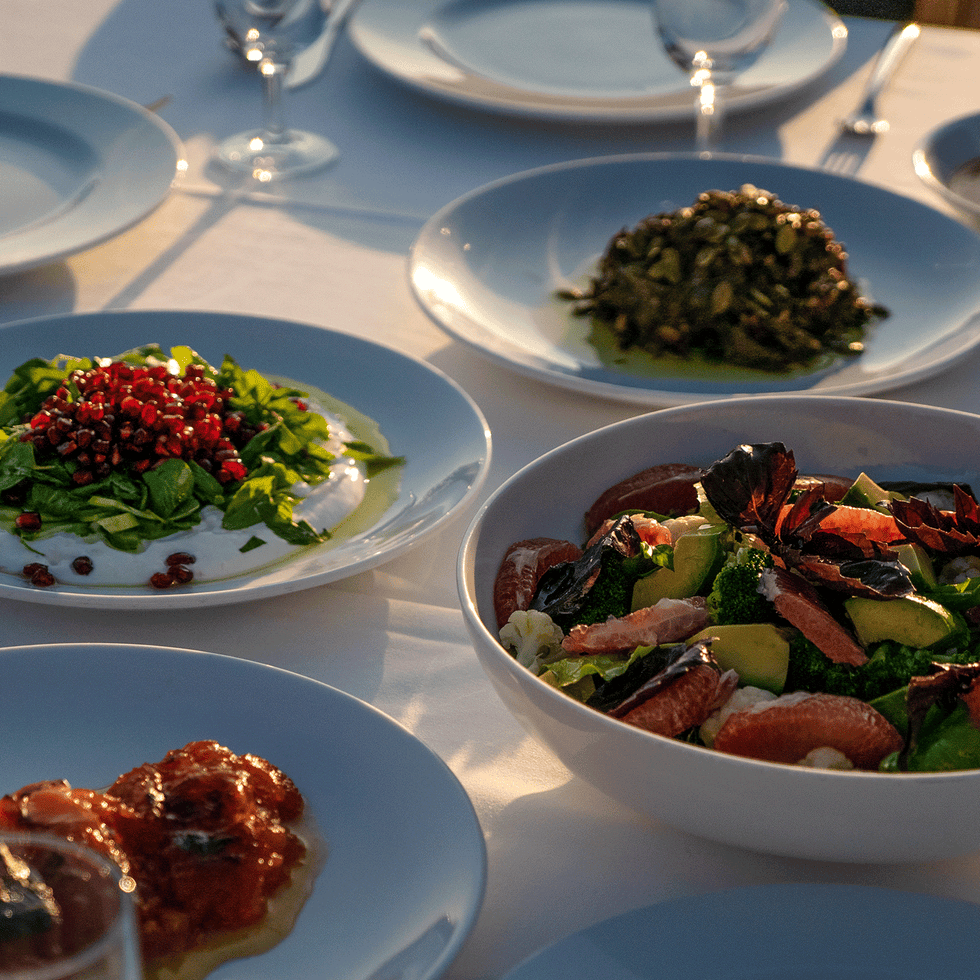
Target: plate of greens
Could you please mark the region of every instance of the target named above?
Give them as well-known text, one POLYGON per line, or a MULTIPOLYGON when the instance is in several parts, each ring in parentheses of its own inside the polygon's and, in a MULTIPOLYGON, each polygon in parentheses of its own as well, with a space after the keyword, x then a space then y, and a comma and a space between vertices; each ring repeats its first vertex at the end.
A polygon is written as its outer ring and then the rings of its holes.
MULTIPOLYGON (((512 175, 465 194, 433 216, 420 232, 410 252, 409 277, 418 302, 432 320, 458 340, 507 369, 581 394, 658 407, 690 404, 718 398, 793 393, 848 395, 879 393, 935 375, 972 350, 980 339, 980 236, 953 219, 914 200, 855 179, 758 157, 656 153, 596 158, 560 163, 512 175), (734 326, 730 338, 745 339, 754 319, 789 310, 789 336, 798 325, 792 304, 780 305, 784 293, 801 305, 833 295, 833 282, 808 282, 793 265, 813 211, 843 249, 845 280, 856 286, 862 300, 884 311, 860 338, 854 356, 820 355, 786 367, 746 366, 728 357, 728 349, 706 350, 699 337, 704 321, 734 326), (748 184, 799 210, 800 239, 777 217, 757 236, 752 226, 715 218, 688 229, 685 242, 672 242, 668 235, 651 236, 635 261, 621 262, 621 279, 633 278, 638 298, 655 286, 657 290, 640 311, 691 349, 651 353, 646 346, 621 348, 618 336, 563 296, 571 290, 587 291, 614 239, 627 238, 651 216, 670 215, 674 222, 706 192, 737 193, 748 184), (673 316, 674 300, 681 300, 683 316, 673 316), (699 323, 691 318, 695 306, 703 312, 699 323)), ((774 348, 768 337, 747 336, 757 351, 774 348)))
POLYGON ((377 344, 315 326, 236 315, 183 312, 119 312, 38 319, 2 327, 0 370, 6 387, 0 394, 0 596, 61 605, 150 608, 230 603, 307 588, 369 569, 411 548, 480 490, 489 464, 490 436, 480 410, 458 386, 430 366, 377 344))

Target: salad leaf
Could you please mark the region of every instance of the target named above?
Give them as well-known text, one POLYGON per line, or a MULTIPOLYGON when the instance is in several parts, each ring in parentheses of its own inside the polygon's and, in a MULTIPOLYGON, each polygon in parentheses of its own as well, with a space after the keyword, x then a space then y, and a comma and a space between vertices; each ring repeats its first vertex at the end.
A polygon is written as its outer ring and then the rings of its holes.
MULTIPOLYGON (((624 675, 635 662, 651 653, 654 648, 649 646, 637 646, 627 657, 620 653, 605 653, 571 657, 548 664, 549 681, 558 687, 565 688, 579 684, 585 677, 592 677, 601 681, 609 681, 624 675)), ((593 691, 589 691, 581 700, 586 700, 593 691)))
POLYGON ((153 512, 164 517, 170 517, 184 503, 193 497, 195 486, 195 477, 189 465, 182 460, 172 458, 166 460, 157 467, 149 469, 144 473, 143 478, 147 485, 153 512))
POLYGON ((77 358, 61 355, 49 361, 34 358, 17 367, 0 394, 0 426, 5 427, 21 421, 26 416, 33 415, 42 402, 51 394, 55 392, 69 374, 77 368, 85 370, 92 367, 93 362, 86 358, 77 358))

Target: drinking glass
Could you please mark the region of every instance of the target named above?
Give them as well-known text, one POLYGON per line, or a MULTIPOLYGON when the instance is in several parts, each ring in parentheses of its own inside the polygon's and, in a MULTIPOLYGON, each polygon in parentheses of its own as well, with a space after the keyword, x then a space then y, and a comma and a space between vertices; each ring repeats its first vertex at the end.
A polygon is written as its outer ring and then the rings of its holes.
POLYGON ((696 139, 699 152, 709 151, 715 144, 720 126, 723 100, 719 91, 732 82, 737 75, 752 65, 772 40, 786 6, 786 0, 653 0, 654 18, 659 37, 668 55, 689 77, 691 85, 696 89, 696 139))
POLYGON ((142 972, 133 896, 136 884, 107 858, 93 850, 44 834, 0 832, 0 980, 142 980, 142 972))
POLYGON ((321 0, 215 0, 215 8, 219 20, 247 62, 256 63, 263 82, 264 122, 262 128, 241 133, 224 140, 218 147, 217 157, 226 167, 264 182, 296 176, 327 165, 337 158, 338 150, 332 143, 319 135, 287 127, 283 107, 283 82, 296 53, 313 43, 323 31, 326 14, 321 0))

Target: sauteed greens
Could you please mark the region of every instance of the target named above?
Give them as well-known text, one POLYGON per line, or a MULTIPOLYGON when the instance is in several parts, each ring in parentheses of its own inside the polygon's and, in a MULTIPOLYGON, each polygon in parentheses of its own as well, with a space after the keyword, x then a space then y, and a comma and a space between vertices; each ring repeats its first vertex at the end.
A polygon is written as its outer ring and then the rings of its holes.
POLYGON ((888 311, 862 297, 848 274, 845 249, 815 210, 788 206, 770 193, 745 184, 739 191, 706 191, 689 207, 647 217, 631 230, 624 229, 612 238, 587 289, 563 291, 561 297, 575 301, 575 310, 611 332, 620 349, 639 348, 655 356, 701 357, 707 361, 777 372, 818 366, 822 361, 861 354, 866 328, 888 311))

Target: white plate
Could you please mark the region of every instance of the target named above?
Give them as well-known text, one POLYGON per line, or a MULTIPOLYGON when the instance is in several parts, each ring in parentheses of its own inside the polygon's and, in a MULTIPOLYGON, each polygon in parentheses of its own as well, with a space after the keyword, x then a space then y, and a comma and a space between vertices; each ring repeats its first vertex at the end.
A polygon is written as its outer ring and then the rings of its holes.
POLYGON ((980 236, 932 208, 861 181, 764 159, 719 155, 709 160, 683 154, 648 154, 575 161, 524 172, 477 189, 445 207, 425 224, 410 253, 410 278, 418 300, 434 321, 456 338, 513 370, 583 393, 655 406, 669 406, 716 398, 772 393, 864 394, 883 391, 936 374, 980 341, 980 236), (771 191, 788 204, 817 208, 850 254, 849 270, 868 294, 892 313, 872 330, 863 355, 823 371, 789 377, 727 368, 682 372, 634 357, 635 365, 604 365, 588 341, 590 319, 571 315, 571 304, 555 298, 555 289, 574 283, 584 285, 612 235, 650 214, 689 205, 705 189, 737 190, 744 182, 771 191))
MULTIPOLYGON (((683 73, 666 56, 656 36, 649 1, 634 0, 366 0, 351 18, 350 36, 361 53, 378 68, 421 92, 469 106, 507 114, 572 121, 666 121, 693 117, 694 99, 683 73)), ((817 79, 839 59, 846 47, 847 28, 830 10, 810 0, 789 0, 789 8, 770 48, 736 81, 725 100, 730 111, 755 107, 788 97, 817 79)))
POLYGON ((50 263, 93 246, 129 228, 153 211, 168 195, 175 173, 181 144, 172 129, 152 113, 123 98, 88 87, 13 76, 0 76, 0 183, 3 187, 3 207, 0 211, 0 273, 8 273, 50 263))
POLYGON ((971 980, 976 974, 976 959, 963 937, 975 934, 980 924, 980 908, 967 902, 863 886, 789 884, 725 890, 668 901, 625 913, 585 929, 536 954, 508 974, 506 980, 687 980, 696 977, 724 980, 791 978, 795 980, 971 980))
POLYGON ((0 597, 60 605, 127 609, 195 607, 238 602, 291 592, 334 581, 371 568, 404 552, 437 528, 481 489, 490 460, 490 434, 479 408, 453 381, 427 364, 372 342, 315 326, 256 317, 197 312, 141 311, 49 317, 0 327, 0 384, 5 383, 15 367, 32 357, 52 357, 60 353, 105 357, 142 344, 186 344, 215 364, 227 353, 244 366, 318 387, 377 421, 394 455, 405 455, 397 499, 372 528, 346 541, 312 546, 284 563, 250 575, 163 592, 146 587, 118 589, 58 585, 37 589, 18 576, 0 574, 0 597))
POLYGON ((938 193, 950 203, 974 219, 980 218, 980 114, 971 114, 942 124, 926 136, 913 153, 913 164, 915 171, 925 184, 938 193))
POLYGON ((0 760, 0 795, 42 778, 66 778, 75 786, 96 788, 110 784, 119 774, 194 740, 213 739, 238 753, 254 752, 281 768, 299 786, 329 848, 327 859, 292 934, 262 956, 231 961, 211 975, 216 980, 312 980, 405 977, 433 980, 449 965, 476 918, 483 897, 486 858, 482 833, 468 797, 449 768, 409 732, 373 707, 326 685, 283 670, 225 656, 158 647, 111 644, 70 644, 0 649, 0 673, 3 677, 5 749, 0 760))

